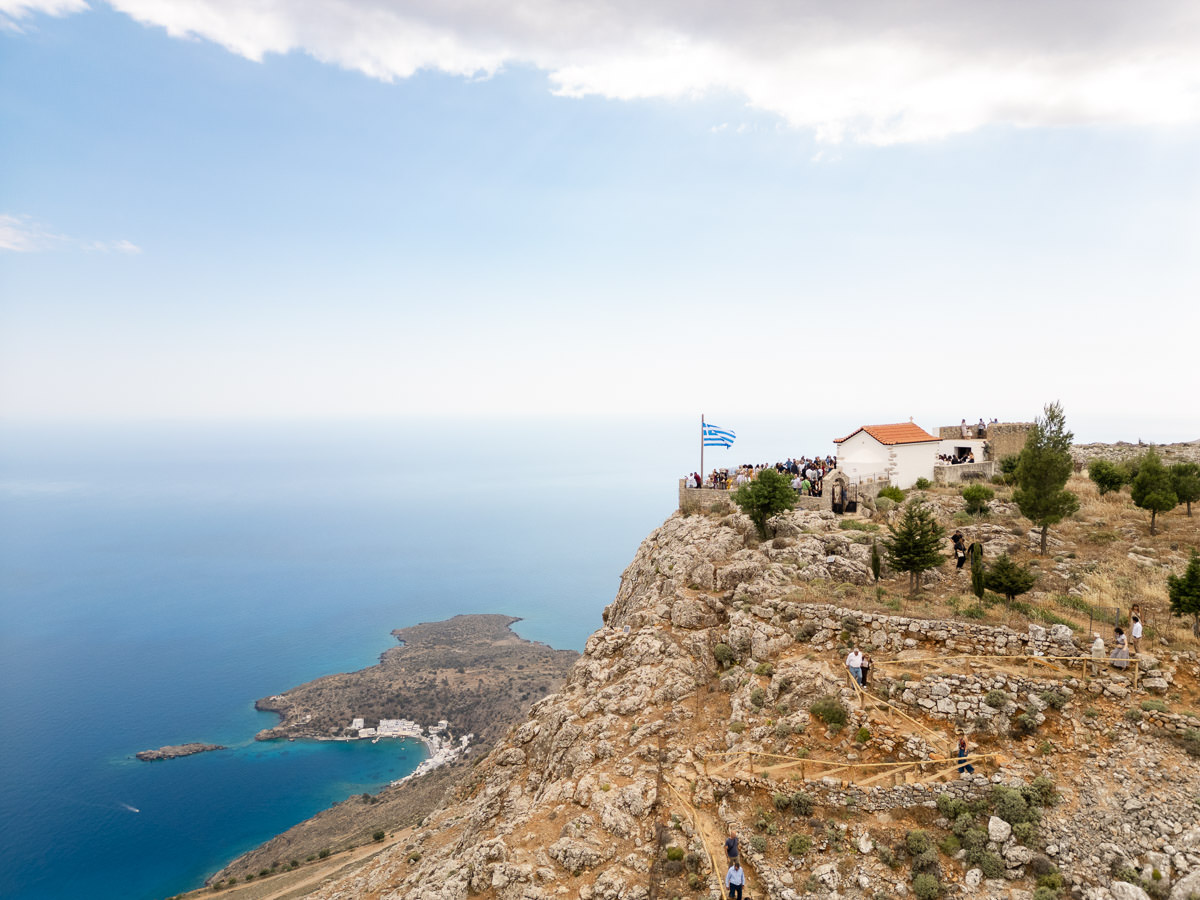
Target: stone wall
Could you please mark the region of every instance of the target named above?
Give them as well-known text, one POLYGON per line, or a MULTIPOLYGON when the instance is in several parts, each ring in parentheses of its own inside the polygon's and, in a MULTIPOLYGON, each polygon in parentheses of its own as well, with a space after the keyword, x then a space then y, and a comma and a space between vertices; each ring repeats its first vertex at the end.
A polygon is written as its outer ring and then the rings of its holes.
MULTIPOLYGON (((979 436, 976 423, 968 423, 968 439, 977 439, 981 437, 988 441, 989 459, 996 462, 1007 456, 1018 454, 1023 448, 1029 431, 1032 427, 1032 423, 997 423, 988 425, 983 435, 979 436)), ((939 427, 939 437, 943 440, 957 440, 961 438, 961 425, 939 427)))
POLYGON ((1130 460, 1140 456, 1153 447, 1167 465, 1185 461, 1200 462, 1200 442, 1181 443, 1157 445, 1150 444, 1121 442, 1114 444, 1104 444, 1096 443, 1083 445, 1077 444, 1072 446, 1072 454, 1077 463, 1085 465, 1093 458, 1100 458, 1115 462, 1130 460))
MULTIPOLYGON (((879 812, 910 808, 920 805, 935 806, 938 795, 945 794, 964 800, 972 800, 985 795, 990 789, 990 780, 984 775, 974 775, 943 783, 924 784, 919 782, 890 786, 879 785, 863 787, 851 784, 844 784, 839 780, 831 777, 804 782, 804 792, 810 794, 816 802, 828 808, 843 809, 849 807, 862 811, 879 812)), ((763 779, 732 778, 728 779, 712 778, 713 783, 728 791, 779 790, 779 783, 763 779)), ((929 763, 931 769, 946 768, 944 763, 929 763)))
MULTIPOLYGON (((900 681, 894 678, 879 679, 885 672, 876 675, 878 683, 887 683, 892 688, 892 699, 933 718, 964 721, 977 731, 1005 733, 1011 729, 1011 716, 1025 710, 1039 720, 1045 705, 1039 696, 1045 691, 1059 691, 1070 697, 1076 692, 1060 681, 1019 678, 1001 673, 986 674, 930 674, 917 681, 900 681), (985 702, 988 694, 994 691, 1004 694, 1004 701, 995 707, 985 702)), ((890 668, 899 668, 903 663, 898 663, 890 668)), ((962 660, 964 667, 970 662, 962 660)))
MULTIPOLYGON (((733 490, 724 490, 705 488, 685 488, 685 479, 679 479, 679 510, 686 513, 708 512, 714 503, 725 505, 731 513, 736 508, 732 499, 733 490)), ((798 496, 795 509, 815 511, 831 509, 831 495, 828 482, 823 497, 798 496)), ((878 492, 877 486, 872 496, 878 492)))
POLYGON ((987 481, 997 472, 997 463, 993 461, 966 463, 934 466, 934 482, 940 484, 953 484, 965 481, 987 481))

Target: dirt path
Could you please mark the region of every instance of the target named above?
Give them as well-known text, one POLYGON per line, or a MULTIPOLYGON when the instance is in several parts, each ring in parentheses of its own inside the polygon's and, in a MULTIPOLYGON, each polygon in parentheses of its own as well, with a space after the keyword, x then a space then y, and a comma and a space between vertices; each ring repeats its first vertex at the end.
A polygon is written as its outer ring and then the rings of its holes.
MULTIPOLYGON (((724 879, 729 866, 726 862, 724 843, 727 835, 724 827, 707 811, 699 810, 686 800, 686 786, 682 788, 668 781, 673 791, 672 800, 683 807, 688 813, 709 854, 716 875, 724 890, 724 879)), ((745 854, 742 854, 741 862, 745 877, 744 897, 760 896, 757 892, 759 885, 745 854)), ((744 836, 739 836, 739 840, 744 840, 744 836)))

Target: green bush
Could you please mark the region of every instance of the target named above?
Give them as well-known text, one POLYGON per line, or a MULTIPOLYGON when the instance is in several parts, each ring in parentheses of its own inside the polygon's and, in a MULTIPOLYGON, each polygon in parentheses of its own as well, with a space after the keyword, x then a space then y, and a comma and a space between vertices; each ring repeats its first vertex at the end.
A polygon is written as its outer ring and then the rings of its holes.
POLYGON ((669 861, 682 861, 685 854, 684 848, 673 845, 666 848, 666 856, 669 861))
POLYGON ((913 895, 919 900, 935 900, 941 894, 941 886, 936 876, 930 873, 918 873, 913 879, 912 884, 913 895))
POLYGON ((998 854, 986 850, 979 853, 974 862, 982 871, 985 878, 998 878, 1003 876, 1004 872, 1004 864, 1002 859, 998 854))
POLYGON ((1139 723, 1142 718, 1142 714, 1140 710, 1136 709, 1130 709, 1125 712, 1124 717, 1126 720, 1132 723, 1139 723))
POLYGON ((694 891, 700 890, 704 883, 704 879, 697 873, 693 872, 688 874, 688 884, 690 889, 694 891))
POLYGON ((1101 459, 1092 459, 1088 465, 1088 476, 1096 484, 1101 496, 1109 492, 1118 491, 1128 482, 1128 470, 1107 460, 1101 459))
POLYGON ((760 664, 754 670, 755 675, 771 677, 774 673, 773 666, 768 661, 760 664))
POLYGON ((732 500, 753 521, 762 539, 767 537, 766 524, 769 519, 779 513, 794 507, 797 497, 788 477, 772 468, 766 468, 753 480, 744 484, 733 493, 732 500))
POLYGON ((1060 710, 1066 705, 1068 698, 1066 694, 1057 690, 1048 690, 1040 693, 1039 697, 1041 701, 1054 710, 1060 710))
POLYGON ((1044 807, 1054 806, 1059 801, 1059 795, 1054 781, 1049 776, 1039 775, 1032 782, 1028 789, 1032 794, 1032 798, 1037 805, 1044 807))
POLYGON ((753 706, 757 708, 761 708, 764 706, 766 697, 765 691, 761 688, 755 687, 750 694, 750 701, 753 706))
POLYGON ((1022 713, 1013 720, 1013 735, 1020 736, 1031 734, 1036 731, 1038 724, 1036 718, 1028 713, 1022 713))
POLYGON ((736 661, 736 655, 730 646, 724 643, 717 643, 713 649, 713 655, 720 666, 726 668, 736 661))
POLYGON ((810 715, 822 721, 829 727, 842 728, 848 720, 848 711, 838 698, 831 695, 826 695, 813 702, 809 709, 810 715))
POLYGON ((905 491, 893 485, 887 485, 878 492, 877 497, 889 499, 897 503, 902 503, 906 496, 905 491))
POLYGON ((745 723, 738 721, 731 721, 728 727, 728 730, 736 734, 742 734, 745 730, 745 723))
POLYGON ((961 493, 966 505, 966 512, 976 515, 986 513, 988 509, 988 503, 995 497, 995 493, 992 489, 982 485, 970 485, 962 489, 961 493))
POLYGON ((1155 699, 1148 699, 1141 702, 1141 709, 1146 711, 1167 712, 1168 707, 1164 701, 1155 699))
POLYGON ((755 835, 750 838, 750 843, 751 847, 756 853, 763 854, 766 852, 767 844, 766 838, 760 835, 755 835))
POLYGON ((1041 886, 1036 888, 1033 896, 1033 900, 1057 900, 1060 896, 1060 892, 1051 888, 1045 886, 1041 886))
POLYGON ((918 490, 926 490, 932 487, 932 482, 928 479, 923 477, 919 477, 914 484, 914 488, 918 490))
MULTIPOLYGON (((952 828, 953 833, 958 836, 966 847, 971 848, 974 840, 970 833, 982 830, 975 828, 975 817, 968 812, 964 812, 957 817, 954 822, 952 828)), ((985 842, 987 832, 983 831, 985 842)))
POLYGON ((911 855, 916 856, 930 849, 932 845, 929 835, 925 830, 919 829, 911 830, 906 833, 905 842, 906 848, 911 855))
POLYGON ((861 743, 865 743, 870 740, 871 734, 870 730, 866 726, 858 728, 855 738, 856 742, 861 743))
POLYGON ((330 849, 326 848, 319 851, 318 856, 321 859, 326 859, 330 854, 330 849))
POLYGON ((990 799, 995 815, 1012 825, 1032 820, 1037 816, 1031 809, 1027 799, 1020 790, 1001 785, 993 785, 990 795, 990 799))
POLYGON ((798 856, 808 851, 811 847, 812 842, 810 836, 804 835, 792 834, 788 841, 787 848, 789 855, 798 856))
POLYGON ((791 806, 795 814, 802 817, 807 817, 812 814, 814 807, 814 801, 810 796, 801 792, 792 795, 791 802, 791 806))
POLYGON ((773 804, 777 810, 784 811, 791 807, 791 795, 783 793, 775 793, 772 798, 773 804))
POLYGON ((1037 828, 1032 822, 1020 822, 1013 826, 1012 836, 1021 844, 1028 846, 1036 840, 1037 828))
POLYGON ((385 837, 385 832, 381 830, 378 830, 373 833, 373 840, 377 842, 383 841, 385 837))
POLYGON ((865 532, 875 532, 879 530, 879 525, 869 522, 852 519, 840 519, 839 524, 839 530, 851 530, 865 532))
POLYGON ((952 822, 967 811, 967 806, 964 801, 950 794, 940 794, 937 799, 937 807, 940 814, 952 822))
POLYGON ((953 833, 945 836, 939 844, 939 850, 947 856, 952 856, 961 849, 961 844, 958 838, 953 833))

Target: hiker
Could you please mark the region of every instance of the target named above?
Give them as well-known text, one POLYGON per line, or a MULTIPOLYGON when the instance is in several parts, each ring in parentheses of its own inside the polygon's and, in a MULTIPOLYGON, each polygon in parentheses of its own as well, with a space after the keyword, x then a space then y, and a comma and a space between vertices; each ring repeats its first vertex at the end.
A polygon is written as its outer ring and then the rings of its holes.
POLYGON ((956 569, 962 569, 966 561, 967 555, 967 549, 963 535, 956 531, 952 536, 952 541, 954 554, 956 561, 956 569))
POLYGON ((872 665, 871 657, 869 653, 864 653, 862 658, 861 669, 861 684, 865 689, 868 684, 870 669, 872 665))
POLYGON ((854 646, 846 658, 845 663, 855 681, 861 686, 863 682, 862 664, 863 660, 863 655, 857 646, 854 646))
POLYGON ((1120 669, 1124 669, 1128 667, 1129 663, 1129 655, 1127 647, 1127 641, 1123 629, 1119 626, 1114 629, 1114 640, 1115 648, 1110 655, 1111 662, 1114 667, 1120 669))
POLYGON ((958 770, 960 774, 974 774, 974 766, 967 762, 968 756, 967 744, 964 736, 960 737, 957 754, 960 764, 958 770))
POLYGON ((728 861, 732 863, 739 858, 739 842, 735 830, 731 827, 729 831, 729 836, 725 842, 725 850, 728 861))
POLYGON ((728 871, 725 878, 725 884, 728 894, 730 900, 742 900, 742 893, 745 880, 745 874, 736 858, 728 871))
POLYGON ((1140 642, 1143 632, 1143 627, 1139 615, 1132 615, 1132 621, 1130 639, 1129 644, 1133 654, 1136 656, 1139 652, 1140 642))
POLYGON ((1099 633, 1093 633, 1094 640, 1091 649, 1091 658, 1092 656, 1091 670, 1093 677, 1098 676, 1100 665, 1106 654, 1106 650, 1104 642, 1099 633))

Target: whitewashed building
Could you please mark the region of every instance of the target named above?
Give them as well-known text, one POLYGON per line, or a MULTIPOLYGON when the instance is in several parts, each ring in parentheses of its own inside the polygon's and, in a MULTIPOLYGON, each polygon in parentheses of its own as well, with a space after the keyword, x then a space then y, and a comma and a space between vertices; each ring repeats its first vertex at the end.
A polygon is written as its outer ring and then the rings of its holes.
POLYGON ((911 422, 907 423, 863 426, 846 436, 833 442, 838 446, 837 465, 854 483, 885 480, 902 489, 911 488, 918 478, 933 480, 937 456, 942 450, 942 440, 911 422))

